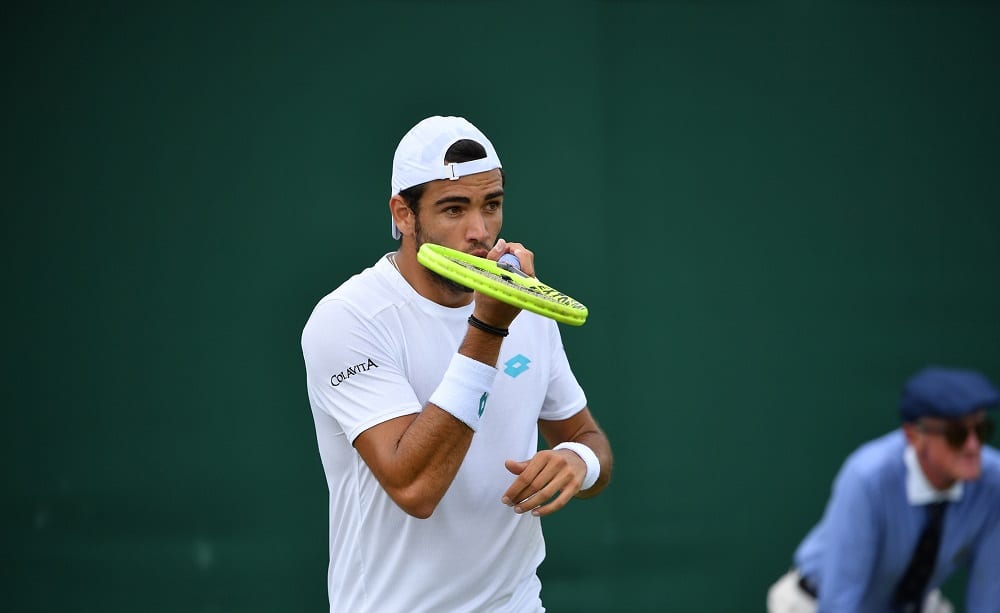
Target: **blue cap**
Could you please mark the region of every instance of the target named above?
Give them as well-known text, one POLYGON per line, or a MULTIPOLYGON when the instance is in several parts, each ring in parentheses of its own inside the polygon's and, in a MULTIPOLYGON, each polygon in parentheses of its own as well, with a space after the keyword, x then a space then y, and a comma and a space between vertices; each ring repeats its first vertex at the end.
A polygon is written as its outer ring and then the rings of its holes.
POLYGON ((994 408, 1000 403, 1000 393, 984 375, 975 371, 931 366, 920 371, 909 379, 903 388, 899 408, 903 421, 911 422, 925 416, 948 418, 959 418, 978 410, 994 408))

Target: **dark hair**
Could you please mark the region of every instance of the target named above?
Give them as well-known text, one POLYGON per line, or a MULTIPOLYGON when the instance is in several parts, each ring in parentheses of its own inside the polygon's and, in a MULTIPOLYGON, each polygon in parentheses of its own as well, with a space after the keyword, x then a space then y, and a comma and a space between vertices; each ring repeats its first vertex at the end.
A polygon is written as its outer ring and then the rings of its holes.
MULTIPOLYGON (((478 142, 468 139, 461 139, 452 144, 446 152, 444 158, 443 163, 461 163, 481 159, 487 157, 486 149, 478 142)), ((400 191, 399 194, 414 213, 418 211, 419 201, 426 189, 426 183, 422 183, 400 191)), ((502 170, 501 171, 502 180, 506 180, 502 170)))

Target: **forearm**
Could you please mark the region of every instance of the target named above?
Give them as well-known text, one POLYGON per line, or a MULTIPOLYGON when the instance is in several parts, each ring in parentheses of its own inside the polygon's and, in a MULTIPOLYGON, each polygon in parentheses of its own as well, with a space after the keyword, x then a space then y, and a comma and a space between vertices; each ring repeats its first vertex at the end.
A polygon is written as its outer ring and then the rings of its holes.
POLYGON ((421 412, 395 425, 392 430, 379 428, 382 435, 372 444, 358 447, 383 487, 400 507, 416 517, 429 517, 452 483, 467 453, 480 418, 485 411, 487 401, 496 373, 495 364, 499 355, 502 338, 471 327, 438 386, 421 412))
POLYGON ((486 332, 470 325, 464 338, 458 349, 458 353, 492 367, 496 366, 504 337, 486 332))
POLYGON ((394 443, 384 446, 378 462, 378 469, 374 471, 382 486, 398 505, 412 515, 422 518, 429 517, 445 494, 453 481, 471 444, 474 432, 465 424, 457 420, 453 416, 432 404, 428 404, 421 413, 417 414, 394 443))

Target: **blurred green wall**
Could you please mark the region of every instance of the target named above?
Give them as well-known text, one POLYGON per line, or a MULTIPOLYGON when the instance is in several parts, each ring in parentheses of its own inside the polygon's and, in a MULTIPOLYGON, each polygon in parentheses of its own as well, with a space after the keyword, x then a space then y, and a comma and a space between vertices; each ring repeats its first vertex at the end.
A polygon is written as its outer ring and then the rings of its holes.
POLYGON ((601 498, 575 504, 545 521, 550 553, 542 568, 543 596, 550 611, 762 611, 766 587, 787 568, 795 545, 821 513, 835 469, 855 445, 894 427, 897 392, 904 378, 928 361, 974 367, 1000 381, 1000 151, 1000 5, 990 2, 871 1, 699 2, 533 2, 171 3, 152 8, 121 2, 3 8, 3 250, 6 324, 0 589, 11 611, 321 611, 326 607, 326 492, 305 391, 298 335, 316 299, 392 248, 386 207, 392 150, 407 128, 429 114, 464 114, 492 137, 509 175, 504 237, 533 247, 542 279, 588 304, 591 317, 583 328, 563 328, 564 341, 618 457, 614 484, 601 498))

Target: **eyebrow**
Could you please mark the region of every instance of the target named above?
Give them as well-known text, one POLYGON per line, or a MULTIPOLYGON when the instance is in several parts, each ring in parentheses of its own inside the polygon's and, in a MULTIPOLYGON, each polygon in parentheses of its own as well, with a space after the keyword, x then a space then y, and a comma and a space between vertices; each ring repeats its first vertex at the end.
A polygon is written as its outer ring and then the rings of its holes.
MULTIPOLYGON (((470 204, 472 199, 462 196, 446 196, 434 202, 435 206, 450 203, 455 203, 470 204)), ((504 192, 502 189, 488 194, 483 198, 487 201, 495 199, 504 196, 504 192)))

